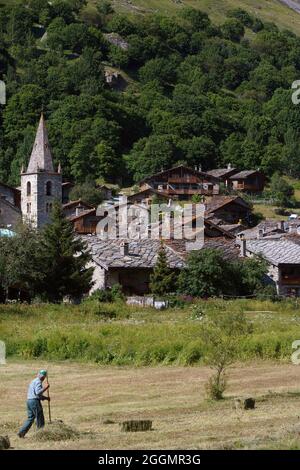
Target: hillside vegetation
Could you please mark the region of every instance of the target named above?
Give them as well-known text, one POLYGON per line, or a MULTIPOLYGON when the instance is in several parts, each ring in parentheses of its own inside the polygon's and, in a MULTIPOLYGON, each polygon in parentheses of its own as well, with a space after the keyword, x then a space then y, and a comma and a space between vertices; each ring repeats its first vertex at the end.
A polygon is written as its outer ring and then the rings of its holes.
POLYGON ((300 175, 299 143, 300 108, 291 102, 291 84, 300 77, 300 38, 289 31, 280 31, 274 23, 263 23, 257 15, 250 15, 244 10, 229 10, 218 25, 204 12, 189 8, 179 8, 171 18, 169 14, 124 15, 114 12, 107 2, 100 9, 92 24, 85 19, 86 0, 52 0, 29 0, 15 6, 11 4, 0 9, 0 72, 7 83, 7 105, 0 110, 0 179, 18 185, 21 166, 28 161, 40 112, 44 109, 47 119, 54 160, 62 164, 64 177, 79 183, 99 179, 127 186, 154 172, 181 162, 206 169, 230 163, 242 169, 259 167, 270 177, 275 171, 296 177, 300 175), (128 77, 127 88, 110 87, 105 83, 104 68, 124 70, 123 77, 128 77), (123 49, 107 33, 114 33, 113 38, 123 38, 123 49))
MULTIPOLYGON (((273 22, 283 29, 289 29, 300 35, 300 17, 292 10, 286 6, 279 0, 266 0, 262 1, 258 0, 185 0, 181 1, 171 0, 114 0, 113 4, 117 11, 124 13, 137 14, 145 14, 157 12, 165 14, 177 14, 179 10, 186 6, 196 8, 206 12, 216 23, 223 24, 224 18, 230 9, 241 8, 265 21, 273 22)), ((89 0, 88 13, 96 13, 95 5, 98 0, 89 0)))

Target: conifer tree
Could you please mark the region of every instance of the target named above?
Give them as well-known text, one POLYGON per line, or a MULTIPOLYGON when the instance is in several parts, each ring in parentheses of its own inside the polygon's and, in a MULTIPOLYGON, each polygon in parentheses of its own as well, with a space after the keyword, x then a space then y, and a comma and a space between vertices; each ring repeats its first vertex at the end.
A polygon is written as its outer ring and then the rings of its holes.
POLYGON ((166 252, 164 245, 161 243, 156 264, 153 273, 150 278, 150 288, 151 292, 155 295, 162 296, 173 291, 174 291, 175 281, 175 274, 170 268, 168 264, 166 252))
POLYGON ((49 301, 56 302, 62 301, 65 296, 69 296, 75 298, 79 298, 90 290, 92 283, 93 268, 87 266, 91 260, 91 256, 82 240, 73 232, 72 225, 65 217, 60 203, 56 202, 53 206, 51 219, 51 223, 45 226, 42 233, 41 246, 41 255, 43 262, 42 268, 44 280, 40 289, 49 301))

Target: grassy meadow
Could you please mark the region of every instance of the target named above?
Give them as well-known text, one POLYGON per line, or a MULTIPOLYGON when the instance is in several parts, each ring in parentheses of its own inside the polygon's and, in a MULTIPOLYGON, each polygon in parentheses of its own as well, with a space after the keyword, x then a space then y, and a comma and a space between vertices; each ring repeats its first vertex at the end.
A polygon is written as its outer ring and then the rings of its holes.
POLYGON ((6 342, 8 357, 25 359, 68 360, 95 363, 102 365, 133 366, 178 365, 183 366, 201 364, 205 356, 205 349, 199 338, 199 333, 201 326, 201 316, 211 312, 217 315, 221 311, 244 311, 253 325, 253 332, 241 340, 239 350, 239 360, 268 359, 286 361, 290 360, 292 342, 300 337, 300 305, 296 305, 296 300, 288 300, 279 302, 246 300, 225 301, 221 300, 208 300, 178 308, 169 309, 164 311, 157 311, 151 308, 129 307, 122 303, 106 304, 90 301, 77 306, 49 305, 0 305, 0 339, 6 342))

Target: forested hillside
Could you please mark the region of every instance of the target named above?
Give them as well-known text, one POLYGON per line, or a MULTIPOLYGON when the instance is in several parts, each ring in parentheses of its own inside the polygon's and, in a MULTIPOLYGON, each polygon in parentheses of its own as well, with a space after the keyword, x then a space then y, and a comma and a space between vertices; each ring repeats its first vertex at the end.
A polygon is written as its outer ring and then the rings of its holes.
POLYGON ((241 168, 261 168, 269 175, 276 171, 300 176, 300 107, 291 102, 291 83, 300 78, 300 37, 288 31, 280 31, 273 23, 265 23, 241 10, 229 11, 222 25, 213 24, 205 12, 182 7, 175 18, 158 14, 127 16, 113 12, 109 2, 98 0, 98 17, 92 22, 86 22, 81 10, 87 3, 83 0, 29 0, 20 4, 0 7, 0 71, 7 84, 8 101, 6 106, 1 106, 0 163, 0 179, 18 185, 21 165, 28 161, 40 112, 44 110, 47 119, 54 160, 61 163, 65 177, 80 182, 99 179, 128 185, 153 172, 180 162, 201 166, 205 169, 230 163, 241 168), (111 89, 105 82, 104 69, 107 65, 123 70, 129 82, 124 92, 111 89), (129 46, 124 49, 109 42, 106 33, 117 32, 129 46))

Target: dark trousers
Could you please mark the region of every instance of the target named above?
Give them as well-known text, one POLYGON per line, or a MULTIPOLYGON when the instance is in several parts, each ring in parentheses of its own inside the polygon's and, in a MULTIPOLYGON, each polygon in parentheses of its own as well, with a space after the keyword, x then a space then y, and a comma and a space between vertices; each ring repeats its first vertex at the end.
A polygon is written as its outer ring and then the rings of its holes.
POLYGON ((31 400, 27 400, 27 411, 28 417, 26 421, 21 428, 19 432, 19 434, 23 435, 23 436, 28 432, 32 425, 35 420, 36 420, 36 425, 38 429, 43 428, 45 423, 44 419, 44 415, 42 406, 40 400, 36 399, 29 399, 31 400))

